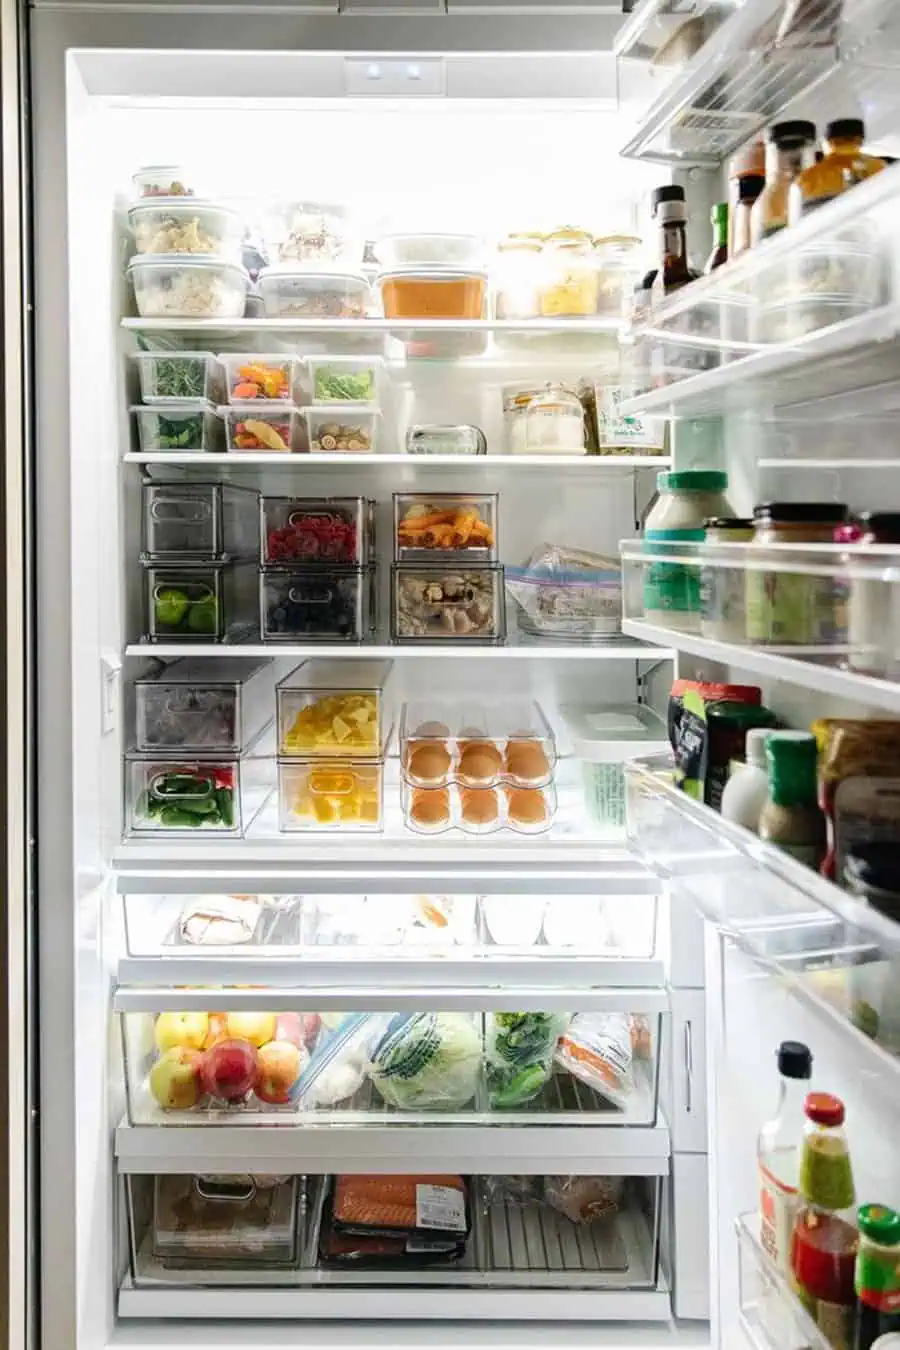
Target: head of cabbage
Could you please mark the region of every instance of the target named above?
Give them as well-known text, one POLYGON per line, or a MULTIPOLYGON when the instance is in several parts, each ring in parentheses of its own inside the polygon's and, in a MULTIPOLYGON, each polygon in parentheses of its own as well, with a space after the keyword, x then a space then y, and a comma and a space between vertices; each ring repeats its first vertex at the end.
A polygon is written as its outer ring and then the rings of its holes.
POLYGON ((369 1070, 370 1079, 386 1103, 402 1110, 456 1110, 466 1106, 476 1094, 482 1063, 482 1037, 471 1019, 460 1012, 398 1014, 392 1019, 372 1054, 369 1070))

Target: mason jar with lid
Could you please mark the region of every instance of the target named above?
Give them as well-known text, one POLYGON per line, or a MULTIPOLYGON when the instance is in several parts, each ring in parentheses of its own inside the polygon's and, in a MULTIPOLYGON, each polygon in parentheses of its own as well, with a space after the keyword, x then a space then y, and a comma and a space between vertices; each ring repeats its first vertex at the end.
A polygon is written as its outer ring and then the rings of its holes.
MULTIPOLYGON (((684 545, 693 546, 704 541, 706 520, 710 518, 731 517, 733 512, 725 494, 728 482, 725 472, 711 470, 691 470, 676 472, 663 471, 657 475, 658 498, 647 518, 644 531, 644 551, 654 555, 679 554, 684 545)), ((695 562, 667 562, 658 557, 644 566, 644 618, 660 625, 685 631, 699 632, 701 623, 700 558, 695 562)))
POLYGON ((535 233, 510 234, 499 244, 494 277, 496 318, 503 320, 535 319, 540 313, 539 287, 543 236, 535 233))
POLYGON ((848 663, 851 669, 870 674, 884 676, 896 674, 900 663, 900 589, 895 582, 877 580, 864 573, 881 563, 895 568, 900 559, 900 513, 864 512, 853 525, 841 527, 835 536, 836 542, 863 545, 880 545, 897 546, 897 557, 860 559, 849 554, 846 574, 848 589, 848 663))
POLYGON ((595 316, 598 308, 599 292, 599 273, 592 235, 588 232, 567 227, 547 235, 544 244, 539 295, 540 315, 547 318, 585 318, 595 316))
POLYGON ((523 418, 524 430, 523 454, 582 454, 586 453, 583 408, 576 394, 562 384, 548 384, 528 402, 523 418))
MULTIPOLYGON (((778 546, 788 544, 817 544, 833 542, 835 527, 846 521, 847 505, 833 502, 768 502, 754 508, 754 532, 751 554, 758 550, 760 559, 771 558, 777 569, 748 568, 745 580, 746 604, 746 638, 750 644, 831 647, 846 641, 841 579, 835 574, 792 571, 791 556, 778 552, 778 546)), ((828 560, 813 554, 796 556, 796 566, 828 568, 828 560)))
POLYGON ((709 564, 703 567, 700 580, 701 630, 704 637, 720 641, 742 643, 745 639, 745 573, 743 565, 744 553, 734 559, 735 566, 725 566, 729 555, 716 550, 715 545, 749 543, 754 537, 753 519, 732 517, 710 517, 705 524, 705 542, 704 555, 709 558, 709 564))
POLYGON ((594 238, 593 248, 598 274, 598 313, 618 318, 626 316, 626 308, 639 274, 638 261, 642 248, 642 242, 639 238, 628 235, 613 235, 594 238))

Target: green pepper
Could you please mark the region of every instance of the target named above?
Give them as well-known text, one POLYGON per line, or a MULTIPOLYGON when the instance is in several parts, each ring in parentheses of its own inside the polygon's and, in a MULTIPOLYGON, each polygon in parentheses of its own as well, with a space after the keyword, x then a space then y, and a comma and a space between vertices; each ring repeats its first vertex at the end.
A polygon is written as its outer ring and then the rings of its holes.
POLYGON ((541 1090, 549 1075, 548 1070, 541 1065, 532 1065, 503 1082, 491 1083, 491 1105, 499 1108, 518 1105, 531 1099, 541 1090))
POLYGON ((200 815, 192 813, 172 804, 166 804, 161 810, 158 817, 160 825, 170 828, 196 828, 201 826, 204 818, 200 815))
POLYGON ((216 799, 221 824, 227 828, 233 828, 235 823, 234 797, 232 789, 219 787, 216 791, 216 799))

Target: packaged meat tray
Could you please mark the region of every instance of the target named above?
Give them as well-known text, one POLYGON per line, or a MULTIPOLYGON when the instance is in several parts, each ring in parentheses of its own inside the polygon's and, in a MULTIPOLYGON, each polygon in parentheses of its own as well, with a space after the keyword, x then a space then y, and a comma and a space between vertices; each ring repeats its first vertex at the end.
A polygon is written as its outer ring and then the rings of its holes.
POLYGON ((465 1240, 471 1230, 471 1221, 468 1182, 459 1175, 376 1175, 336 1175, 330 1199, 331 1222, 335 1233, 380 1237, 442 1239, 455 1244, 465 1240))

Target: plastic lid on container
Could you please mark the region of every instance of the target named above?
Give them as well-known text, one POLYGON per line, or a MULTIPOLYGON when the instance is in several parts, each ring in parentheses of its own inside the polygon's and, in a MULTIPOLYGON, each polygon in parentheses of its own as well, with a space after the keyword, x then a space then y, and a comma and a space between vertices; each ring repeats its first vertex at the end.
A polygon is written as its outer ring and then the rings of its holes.
POLYGON ((841 524, 846 518, 848 510, 846 504, 831 502, 768 502, 757 505, 754 509, 754 521, 759 522, 769 521, 789 523, 828 524, 841 524))
POLYGON ((483 236, 473 234, 444 231, 396 231, 380 236, 373 248, 377 256, 379 245, 397 240, 421 240, 429 241, 443 240, 462 241, 467 245, 474 245, 482 248, 486 245, 483 236))
POLYGON ((129 412, 137 414, 151 414, 168 420, 180 416, 196 416, 221 414, 226 409, 216 408, 208 400, 196 399, 187 399, 168 402, 163 405, 159 404, 149 405, 145 404, 133 405, 129 406, 129 412))
POLYGON ((779 1073, 783 1076, 795 1079, 810 1079, 812 1074, 813 1057, 809 1048, 803 1043, 795 1041, 783 1041, 780 1045, 777 1052, 777 1065, 779 1073))
POLYGON ((156 360, 216 360, 221 359, 216 354, 208 351, 186 351, 180 350, 162 350, 134 352, 130 354, 130 359, 135 361, 156 360))
POLYGON ((751 518, 723 517, 709 517, 704 522, 704 528, 709 529, 714 529, 727 531, 732 530, 752 530, 754 522, 751 518))
MULTIPOLYGON (((234 400, 231 404, 218 406, 215 410, 222 417, 234 416, 244 418, 248 417, 252 409, 259 418, 276 418, 283 420, 297 415, 302 411, 285 399, 250 399, 246 400, 234 400)), ((170 405, 165 405, 161 410, 164 416, 168 416, 170 405)))
POLYGON ((825 140, 865 139, 866 131, 865 122, 859 118, 840 118, 827 123, 825 129, 825 140))
POLYGON ((633 754, 644 753, 648 754, 668 751, 669 747, 666 725, 660 717, 642 704, 602 704, 594 706, 563 705, 560 710, 572 743, 574 754, 579 758, 592 763, 620 762, 633 754))
MULTIPOLYGON (((223 258, 217 255, 172 252, 160 254, 146 253, 133 255, 127 265, 128 272, 143 268, 192 268, 224 270, 239 273, 250 286, 250 273, 240 264, 223 258)), ((178 351, 171 355, 181 355, 178 351)))
POLYGON ((774 715, 770 710, 759 705, 740 701, 723 700, 709 703, 706 710, 707 719, 725 723, 730 727, 737 730, 761 727, 773 728, 776 720, 774 715))
POLYGON ((685 471, 660 471, 657 475, 657 488, 659 492, 675 491, 713 492, 725 490, 729 484, 726 472, 715 470, 687 470, 685 471))
POLYGON ((656 188, 651 194, 651 210, 654 211, 661 204, 667 202, 677 202, 684 203, 686 199, 684 188, 673 183, 656 188))
POLYGON ((807 1095, 804 1102, 804 1111, 808 1119, 818 1124, 833 1128, 843 1124, 845 1117, 845 1108, 841 1099, 832 1094, 824 1092, 812 1092, 807 1095))
POLYGON ((262 658, 255 660, 237 657, 213 658, 188 657, 175 660, 162 670, 134 678, 134 686, 156 686, 171 684, 188 684, 200 690, 220 686, 245 685, 259 672, 275 664, 273 658, 262 658))
POLYGON ((761 701, 761 689, 756 686, 748 686, 733 684, 697 681, 680 677, 673 682, 671 698, 680 698, 686 691, 693 690, 701 694, 705 701, 737 701, 759 705, 761 701))
POLYGON ((900 895, 900 852, 895 842, 863 842, 853 845, 844 860, 844 875, 846 879, 851 879, 865 888, 872 888, 900 895))
POLYGON ((159 212, 160 210, 187 213, 208 212, 230 217, 236 221, 240 218, 237 211, 230 207, 218 203, 212 200, 178 194, 179 195, 157 195, 144 197, 131 204, 128 210, 128 218, 146 212, 159 212))
POLYGON ((859 521, 865 532, 870 532, 874 534, 877 540, 890 543, 900 542, 900 513, 892 512, 862 512, 859 517, 859 521))
POLYGON ((756 726, 748 729, 745 738, 745 760, 747 764, 767 770, 766 746, 772 727, 756 726))
POLYGON ((376 279, 379 284, 391 279, 443 281, 460 280, 487 280, 487 273, 486 269, 463 267, 458 265, 436 264, 412 264, 381 271, 377 275, 376 279))
POLYGON ((258 280, 261 285, 266 282, 287 279, 295 280, 302 279, 323 289, 331 285, 345 286, 349 284, 356 286, 363 290, 369 290, 369 282, 361 272, 339 272, 323 270, 305 263, 291 264, 285 263, 267 266, 261 269, 258 275, 258 280))
POLYGON ((894 1246, 900 1244, 900 1213, 888 1206, 873 1203, 860 1206, 857 1216, 858 1225, 862 1234, 873 1241, 885 1246, 894 1246))
POLYGON ((738 181, 738 201, 754 203, 763 190, 765 183, 765 175, 752 173, 743 175, 738 181))
MULTIPOLYGON (((293 411, 297 411, 305 418, 313 418, 328 417, 332 420, 350 424, 356 419, 367 417, 381 417, 381 409, 377 404, 369 403, 358 403, 347 400, 342 402, 310 405, 298 410, 289 405, 293 411)), ((284 400, 280 405, 284 408, 284 400)))
POLYGON ((774 124, 769 130, 769 141, 778 145, 788 145, 798 142, 814 142, 816 138, 816 128, 814 123, 804 120, 789 120, 774 124))

